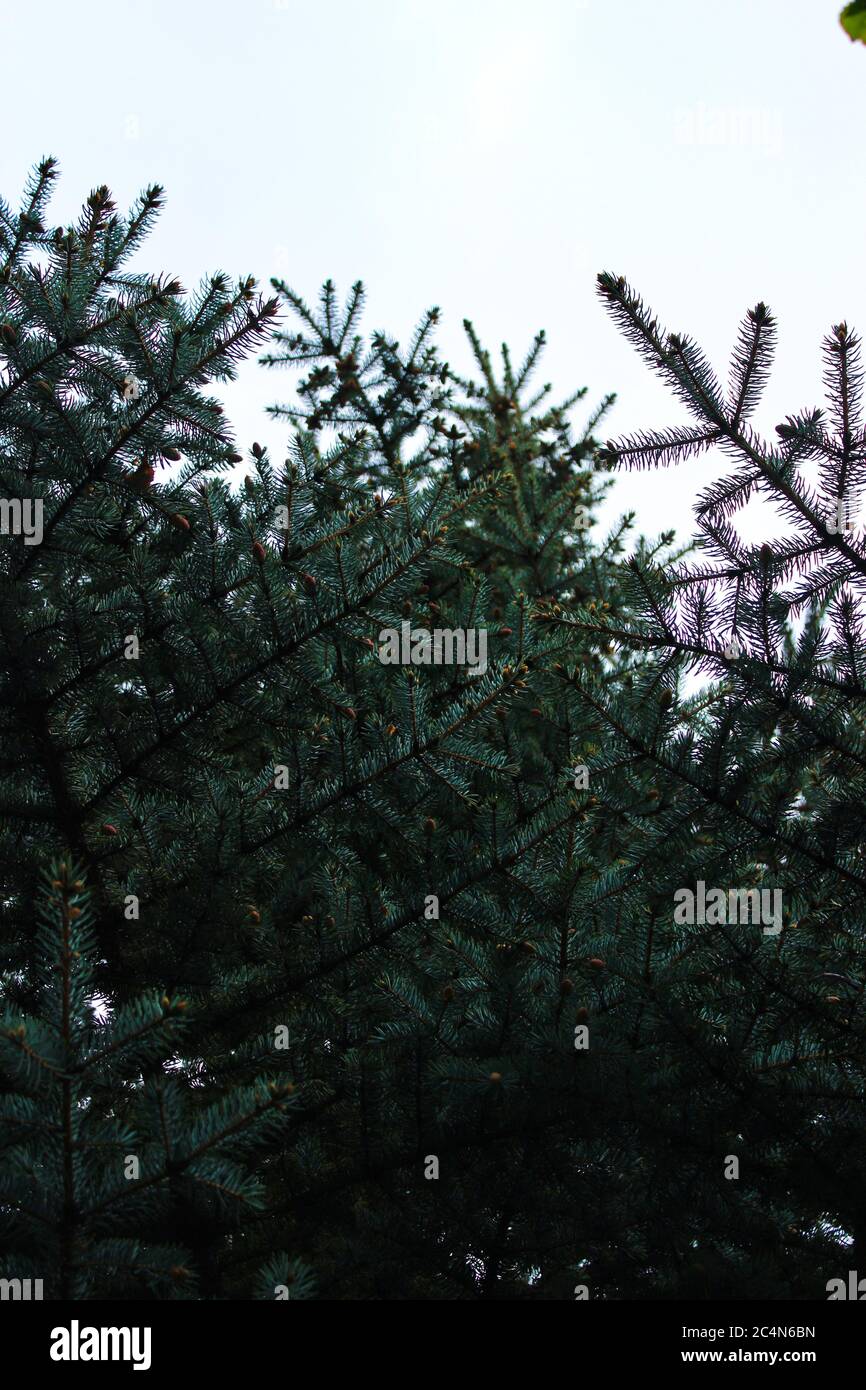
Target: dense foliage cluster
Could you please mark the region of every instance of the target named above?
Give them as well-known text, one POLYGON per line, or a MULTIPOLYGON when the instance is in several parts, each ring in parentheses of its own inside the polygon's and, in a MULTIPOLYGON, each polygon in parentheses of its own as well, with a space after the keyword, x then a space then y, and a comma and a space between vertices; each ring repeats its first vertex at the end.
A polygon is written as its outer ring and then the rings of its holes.
POLYGON ((439 355, 432 309, 406 345, 362 331, 363 287, 341 304, 330 282, 313 310, 282 281, 265 300, 251 281, 212 276, 196 292, 125 268, 162 203, 155 188, 124 218, 99 188, 73 228, 50 230, 45 221, 54 165, 40 165, 19 213, 0 203, 0 487, 8 520, 41 503, 40 539, 4 524, 0 571, 0 846, 5 888, 0 919, 0 1274, 44 1278, 48 1297, 432 1299, 593 1297, 818 1296, 862 1238, 862 893, 862 645, 858 601, 866 554, 859 537, 826 526, 828 501, 859 486, 865 465, 857 339, 842 325, 827 343, 831 422, 816 412, 789 420, 772 449, 747 424, 768 369, 774 322, 761 305, 744 324, 727 397, 692 341, 663 333, 622 280, 600 279, 613 314, 696 414, 696 426, 598 447, 609 396, 575 429, 573 406, 532 385, 544 334, 517 368, 505 348, 498 370, 467 323, 475 376, 460 376, 439 355), (660 463, 723 447, 740 466, 698 504, 704 560, 629 536, 630 516, 600 542, 590 531, 602 465, 660 463), (210 387, 266 341, 265 364, 294 370, 299 404, 272 409, 287 428, 287 458, 257 444, 241 455, 210 387), (697 883, 780 888, 784 922, 774 936, 753 924, 679 925, 674 894, 697 883), (484 634, 482 665, 383 662, 382 632, 484 634), (797 533, 752 551, 728 520, 755 488, 783 499, 797 533), (796 471, 813 459, 820 475, 811 490, 796 471), (690 695, 684 673, 697 665, 707 680, 690 695))

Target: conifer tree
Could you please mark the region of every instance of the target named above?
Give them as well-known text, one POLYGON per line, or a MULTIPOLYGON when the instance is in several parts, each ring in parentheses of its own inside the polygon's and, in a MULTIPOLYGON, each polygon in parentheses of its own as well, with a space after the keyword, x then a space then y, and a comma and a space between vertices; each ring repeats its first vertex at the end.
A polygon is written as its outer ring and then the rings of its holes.
MULTIPOLYGON (((188 843, 179 814, 168 830, 160 807, 168 800, 208 797, 198 773, 190 778, 188 760, 205 742, 198 727, 186 732, 209 607, 224 601, 216 589, 183 593, 191 539, 190 503, 200 479, 238 460, 218 402, 202 393, 206 381, 230 379, 236 362, 266 337, 276 302, 260 300, 248 278, 232 289, 225 275, 214 276, 188 299, 176 279, 130 272, 125 264, 146 236, 163 201, 161 188, 149 188, 126 219, 118 216, 106 187, 92 192, 75 227, 47 229, 44 220, 56 168, 50 159, 36 169, 19 216, 0 205, 0 453, 3 491, 2 660, 2 855, 10 891, 4 906, 4 961, 14 967, 28 947, 31 900, 44 862, 59 845, 87 867, 95 901, 95 929, 107 960, 119 968, 118 938, 137 913, 138 881, 146 862, 151 886, 177 879, 188 843)), ((181 934, 176 917, 165 928, 181 934)))
MULTIPOLYGON (((288 1130, 250 1161, 266 1203, 231 1232, 198 1208, 188 1217, 189 1268, 204 1297, 245 1297, 280 1260, 298 1260, 335 1297, 497 1296, 508 1283, 524 1294, 546 1244, 566 1279, 574 1254, 555 1227, 584 1138, 573 1137, 577 1027, 598 972, 572 898, 595 850, 583 826, 587 788, 574 777, 595 728, 567 693, 575 663, 614 679, 610 655, 551 642, 541 615, 589 599, 618 613, 620 528, 594 550, 586 526, 597 491, 587 470, 598 413, 573 437, 566 412, 528 389, 541 341, 516 374, 506 352, 500 380, 469 330, 482 380, 462 383, 437 356, 430 313, 405 351, 385 336, 359 337, 360 287, 341 312, 328 285, 317 316, 281 287, 304 332, 277 340, 273 357, 310 359, 304 415, 279 466, 255 443, 243 488, 232 489, 218 474, 239 458, 217 404, 201 391, 265 334, 277 311, 250 283, 212 276, 197 295, 119 268, 159 206, 157 190, 125 221, 100 189, 72 231, 48 234, 42 220, 54 165, 41 165, 21 216, 4 207, 2 455, 8 500, 43 502, 44 529, 37 545, 11 527, 2 586, 4 671, 3 857, 11 885, 4 909, 4 990, 12 1017, 40 1017, 40 976, 31 923, 41 869, 50 856, 72 857, 91 895, 96 951, 94 987, 112 1010, 134 1009, 144 990, 188 1000, 182 1059, 207 1101, 228 1105, 263 1073, 296 1090, 288 1130), (380 635, 408 619, 423 630, 482 631, 489 639, 486 666, 383 664, 380 635), (550 1147, 551 1195, 521 1196, 527 1142, 550 1147), (424 1165, 441 1158, 444 1202, 424 1165)), ((158 1250, 177 1232, 178 1213, 155 1212, 145 1236, 158 1250)), ((144 1086, 157 1086, 174 1057, 137 1059, 144 1086)))
MULTIPOLYGON (((0 1096, 0 1186, 4 1257, 19 1279, 41 1279, 43 1297, 65 1300, 127 1296, 173 1298, 207 1296, 208 1257, 217 1233, 228 1234, 245 1211, 261 1204, 260 1187, 243 1162, 270 1135, 287 1127, 279 1121, 291 1106, 292 1085, 265 1081, 218 1098, 206 1095, 176 1051, 188 1001, 147 995, 115 1011, 93 991, 94 939, 87 887, 74 866, 61 860, 51 867, 39 896, 32 962, 37 998, 34 1014, 23 1018, 7 1010, 0 1024, 0 1065, 10 1088, 0 1096), (209 1235, 195 1268, 188 1247, 154 1241, 149 1233, 168 1223, 181 1235, 196 1227, 209 1235), (155 1059, 165 1070, 145 1080, 139 1070, 155 1059)), ((275 1281, 291 1280, 293 1297, 310 1288, 308 1272, 283 1260, 260 1272, 270 1298, 275 1281)))
POLYGON ((827 407, 789 416, 768 442, 751 423, 772 363, 777 325, 763 303, 743 319, 725 389, 693 338, 666 331, 622 277, 603 274, 598 290, 614 321, 689 410, 694 423, 613 440, 597 452, 600 468, 659 468, 717 448, 735 465, 697 498, 696 558, 659 565, 636 553, 625 565, 632 620, 587 613, 557 616, 556 624, 652 657, 630 688, 587 689, 585 699, 611 733, 594 785, 607 816, 625 814, 632 824, 620 867, 601 887, 619 928, 611 948, 622 983, 621 1007, 633 1016, 635 1045, 649 1054, 658 1113, 640 1139, 660 1192, 677 1191, 682 1206, 674 1237, 683 1270, 675 1288, 756 1297, 824 1297, 825 1280, 863 1257, 864 988, 863 977, 864 709, 862 595, 866 551, 856 518, 866 475, 860 340, 843 322, 823 342, 827 407), (675 894, 698 884, 779 893, 780 908, 772 926, 708 911, 705 923, 677 921, 675 894), (774 503, 787 526, 756 546, 742 540, 731 518, 753 495, 774 503), (739 1158, 739 1179, 721 1180, 727 1154, 739 1158), (644 802, 627 767, 653 782, 644 802), (688 671, 703 678, 697 689, 683 683, 688 671))
POLYGON ((266 301, 249 278, 208 277, 197 294, 125 268, 162 201, 154 189, 123 219, 100 188, 70 231, 45 230, 52 162, 38 169, 19 215, 0 206, 0 478, 2 482, 0 854, 4 871, 0 1128, 4 1276, 57 1276, 56 1297, 573 1298, 576 1285, 594 1298, 817 1297, 862 1246, 861 724, 860 541, 838 510, 863 484, 858 340, 842 325, 826 344, 831 413, 790 417, 771 448, 750 424, 770 362, 776 326, 762 305, 744 323, 726 394, 692 340, 664 333, 624 282, 604 276, 601 288, 617 319, 695 413, 696 425, 597 446, 608 397, 579 429, 534 380, 544 335, 516 369, 506 348, 498 369, 467 323, 475 374, 463 377, 440 358, 433 309, 406 344, 362 331, 363 287, 342 305, 329 282, 314 310, 281 281, 266 301), (699 502, 699 558, 664 536, 627 545, 630 516, 598 544, 589 527, 601 487, 591 463, 645 466, 716 446, 739 464, 699 502), (269 337, 265 363, 302 373, 298 404, 273 407, 289 431, 285 459, 254 442, 240 486, 224 476, 244 459, 208 386, 269 337), (778 932, 747 921, 678 921, 677 893, 704 884, 782 893, 778 932), (793 534, 749 548, 730 518, 754 491, 781 500, 793 534), (436 633, 485 635, 484 657, 435 660, 436 633), (75 1111, 72 1148, 51 1126, 75 1111), (692 666, 706 682, 690 694, 682 676, 692 666))

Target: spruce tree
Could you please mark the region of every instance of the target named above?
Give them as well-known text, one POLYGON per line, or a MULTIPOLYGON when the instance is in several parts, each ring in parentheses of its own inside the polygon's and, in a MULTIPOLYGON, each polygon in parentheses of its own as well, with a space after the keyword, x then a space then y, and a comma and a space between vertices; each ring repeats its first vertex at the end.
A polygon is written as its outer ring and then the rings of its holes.
MULTIPOLYGON (((178 1050, 187 1000, 147 995, 116 1010, 93 990, 95 943, 87 889, 75 866, 61 860, 51 866, 38 898, 31 965, 37 998, 34 1014, 22 1017, 8 1010, 0 1025, 0 1053, 9 1088, 0 1098, 0 1185, 4 1259, 18 1279, 41 1279, 43 1297, 64 1300, 134 1297, 182 1298, 207 1296, 210 1271, 205 1247, 196 1263, 176 1238, 195 1228, 229 1236, 241 1215, 262 1205, 261 1184, 248 1172, 248 1155, 288 1126, 280 1122, 292 1106, 292 1085, 265 1080, 217 1097, 193 1085, 178 1050), (170 1225, 176 1234, 173 1244, 163 1244, 150 1234, 170 1225)), ((283 1258, 269 1261, 258 1277, 268 1299, 280 1283, 296 1298, 311 1291, 309 1272, 283 1258)))
POLYGON ((663 467, 717 448, 733 465, 696 500, 695 555, 664 565, 635 554, 625 565, 631 620, 587 613, 556 616, 556 625, 652 658, 628 688, 586 689, 586 705, 605 721, 611 740, 595 767, 595 787, 606 816, 626 816, 621 865, 602 887, 618 929, 611 951, 621 983, 619 1008, 633 1019, 633 1048, 648 1059, 655 1113, 643 1115, 638 1139, 660 1211, 675 1198, 680 1214, 655 1235, 652 1285, 673 1295, 823 1298, 826 1280, 863 1261, 864 934, 864 712, 862 595, 866 556, 857 514, 866 474, 860 338, 842 322, 823 342, 827 407, 790 415, 767 441, 751 423, 771 366, 777 325, 764 303, 749 312, 741 326, 725 388, 693 338, 665 330, 623 278, 604 273, 598 289, 616 324, 687 407, 694 423, 612 440, 597 452, 601 469, 663 467), (698 884, 781 893, 781 911, 773 926, 707 911, 705 923, 678 920, 675 895, 698 884), (753 495, 775 504, 786 529, 753 546, 741 538, 731 518, 753 495), (739 1177, 722 1177, 728 1155, 739 1160, 739 1177))
POLYGON ((72 229, 45 228, 54 163, 43 162, 17 214, 0 204, 0 465, 2 482, 0 854, 3 866, 0 1128, 3 1276, 48 1278, 55 1298, 573 1298, 576 1285, 594 1298, 824 1297, 824 1283, 862 1255, 862 685, 862 538, 845 524, 865 471, 858 339, 841 324, 824 345, 831 410, 789 417, 770 446, 750 423, 769 369, 776 325, 762 304, 744 321, 726 393, 692 340, 664 332, 625 282, 606 275, 599 286, 617 321, 693 412, 696 424, 597 446, 608 397, 574 430, 572 406, 533 386, 544 335, 516 369, 506 348, 497 368, 469 323, 472 377, 441 360, 432 309, 406 345, 362 331, 363 287, 341 305, 330 281, 313 310, 283 282, 264 300, 250 279, 210 275, 197 292, 126 268, 162 203, 155 188, 123 219, 99 188, 72 229), (699 500, 697 549, 673 548, 671 534, 627 545, 632 516, 595 543, 589 525, 602 488, 592 467, 661 465, 717 447, 738 465, 699 500), (244 459, 209 385, 269 338, 265 362, 301 373, 298 405, 273 407, 289 431, 285 459, 253 443, 240 486, 224 476, 244 459), (778 932, 751 921, 680 921, 676 898, 698 885, 782 893, 778 932), (417 657, 434 655, 434 632, 485 634, 487 662, 384 660, 407 623, 417 657), (790 534, 748 547, 730 521, 756 491, 780 503, 790 534))
MULTIPOLYGON (((628 617, 616 564, 627 522, 594 548, 587 529, 598 490, 589 467, 604 403, 575 435, 567 412, 530 387, 542 339, 516 372, 506 351, 500 377, 469 328, 480 380, 462 381, 437 355, 430 312, 405 350, 385 335, 360 336, 361 287, 341 310, 329 284, 315 315, 283 285, 278 291, 301 331, 278 334, 270 359, 310 366, 285 461, 255 443, 239 490, 219 475, 241 459, 206 381, 231 376, 234 362, 268 332, 278 305, 217 274, 190 297, 177 284, 120 269, 160 205, 153 189, 128 219, 118 217, 104 188, 91 196, 78 227, 50 234, 42 223, 54 165, 43 164, 18 216, 4 206, 2 457, 8 500, 43 502, 44 530, 37 545, 11 529, 3 574, 4 730, 2 853, 10 887, 4 907, 4 985, 11 1031, 43 1017, 42 962, 31 927, 42 874, 50 861, 75 864, 93 914, 92 992, 123 1023, 144 997, 185 1000, 182 1053, 137 1055, 92 1092, 93 1115, 110 1131, 129 1085, 158 1092, 168 1069, 197 1110, 240 1109, 263 1077, 294 1092, 286 1127, 235 1155, 262 1207, 216 1210, 188 1194, 171 1205, 156 1181, 139 1265, 183 1235, 181 1297, 250 1297, 267 1271, 300 1270, 328 1297, 486 1297, 568 1289, 590 1235, 615 1239, 616 1216, 573 1201, 575 1171, 603 1193, 613 1142, 602 1121, 605 1050, 577 1051, 574 1034, 604 993, 605 965, 593 944, 602 918, 583 910, 587 882, 613 852, 611 836, 588 826, 586 764, 603 733, 571 688, 578 665, 597 681, 629 682, 640 663, 562 639, 547 620, 587 601, 628 617), (384 663, 381 636, 402 625, 486 635, 486 666, 384 663), (544 1154, 544 1181, 527 1176, 544 1154)), ((82 1202, 91 1211, 103 1176, 84 1168, 82 1202)), ((118 1202, 110 1239, 133 1239, 118 1202)), ((19 1098, 21 1077, 6 1063, 1 1086, 19 1098)), ((134 1293, 134 1265, 116 1285, 123 1297, 134 1293)))

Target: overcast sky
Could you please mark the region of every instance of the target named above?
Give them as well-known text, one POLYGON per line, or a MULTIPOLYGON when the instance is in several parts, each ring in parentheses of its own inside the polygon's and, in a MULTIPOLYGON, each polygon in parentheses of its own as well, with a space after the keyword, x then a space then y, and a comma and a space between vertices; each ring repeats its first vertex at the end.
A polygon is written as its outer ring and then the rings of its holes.
MULTIPOLYGON (((742 311, 764 298, 781 320, 777 369, 757 421, 767 432, 788 413, 821 402, 820 338, 832 322, 866 326, 866 287, 863 276, 866 47, 851 44, 836 22, 841 0, 667 0, 341 0, 45 0, 27 6, 0 0, 4 111, 0 189, 16 205, 28 168, 45 153, 59 157, 63 173, 51 220, 71 219, 92 187, 105 181, 124 207, 149 181, 166 185, 168 208, 138 262, 150 270, 178 273, 188 286, 212 270, 282 276, 309 300, 329 275, 343 291, 358 277, 369 287, 367 324, 405 339, 423 309, 435 303, 444 311, 440 342, 455 365, 467 366, 461 323, 468 315, 491 348, 506 338, 520 356, 540 326, 550 340, 543 374, 562 396, 577 385, 619 393, 610 433, 676 423, 683 413, 619 335, 594 295, 600 268, 627 275, 668 328, 691 331, 723 371, 742 311)), ((721 467, 718 460, 619 480, 604 517, 635 507, 641 530, 690 532, 690 505, 701 482, 721 467)), ((265 419, 263 405, 289 396, 291 376, 249 364, 225 395, 243 447, 258 439, 282 450, 285 430, 265 419)))

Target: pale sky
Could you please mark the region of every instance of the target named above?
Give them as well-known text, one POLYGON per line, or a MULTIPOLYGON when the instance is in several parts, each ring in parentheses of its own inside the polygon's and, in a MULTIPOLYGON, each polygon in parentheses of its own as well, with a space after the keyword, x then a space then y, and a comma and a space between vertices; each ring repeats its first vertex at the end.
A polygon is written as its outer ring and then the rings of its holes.
MULTIPOLYGON (((863 167, 866 48, 849 42, 836 21, 842 0, 511 0, 306 0, 45 0, 29 5, 0 0, 0 49, 5 113, 0 163, 1 194, 16 206, 28 168, 46 153, 58 156, 63 172, 50 220, 68 221, 94 186, 107 182, 122 208, 150 181, 165 184, 169 200, 158 229, 138 256, 141 267, 178 274, 188 287, 215 270, 283 277, 310 301, 329 275, 343 292, 360 277, 369 289, 367 324, 405 340, 424 308, 436 303, 444 311, 439 341, 455 366, 469 365, 460 323, 469 316, 489 348, 506 339, 520 357, 540 326, 550 339, 543 372, 560 396, 587 384, 591 398, 617 390, 610 434, 676 423, 684 414, 614 328, 594 295, 597 270, 626 274, 667 327, 694 334, 723 374, 742 312, 763 298, 781 321, 777 368, 756 423, 768 432, 788 413, 821 403, 820 338, 840 318, 866 329, 866 288, 859 268, 866 220, 863 167)), ((619 480, 603 519, 633 507, 646 534, 671 526, 690 534, 690 504, 702 482, 721 469, 719 459, 619 480)), ((282 452, 287 431, 264 416, 263 405, 290 397, 292 375, 252 365, 223 393, 244 450, 256 439, 282 452)))

